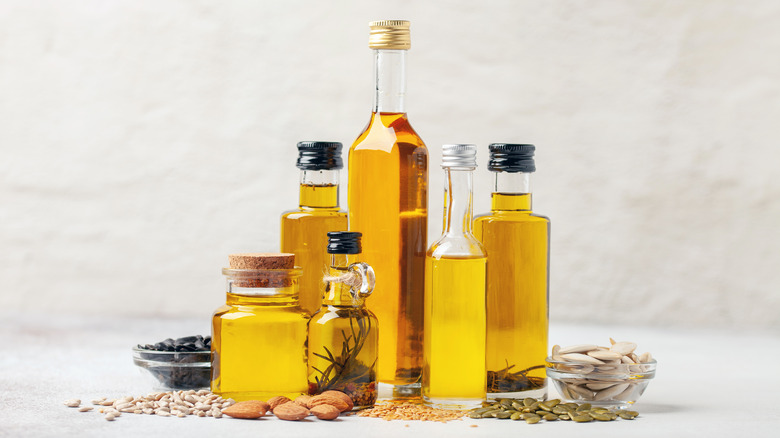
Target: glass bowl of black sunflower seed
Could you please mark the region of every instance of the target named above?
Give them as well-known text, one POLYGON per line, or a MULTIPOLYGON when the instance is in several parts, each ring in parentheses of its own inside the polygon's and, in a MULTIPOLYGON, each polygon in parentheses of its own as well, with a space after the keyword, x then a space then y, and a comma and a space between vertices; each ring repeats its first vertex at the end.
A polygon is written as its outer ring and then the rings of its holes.
POLYGON ((211 337, 197 335, 173 339, 169 338, 154 344, 140 344, 132 349, 134 364, 140 368, 142 373, 154 378, 155 388, 162 389, 185 390, 209 388, 211 378, 211 337))

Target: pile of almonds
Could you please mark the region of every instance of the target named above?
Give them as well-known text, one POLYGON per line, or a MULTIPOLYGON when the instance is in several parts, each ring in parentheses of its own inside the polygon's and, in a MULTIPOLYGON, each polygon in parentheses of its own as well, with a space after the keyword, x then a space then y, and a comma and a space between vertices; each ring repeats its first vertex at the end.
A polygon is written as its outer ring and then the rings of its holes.
POLYGON ((319 395, 313 396, 302 395, 293 400, 283 396, 272 397, 268 402, 253 400, 239 402, 223 410, 223 414, 234 418, 245 419, 256 419, 263 416, 270 410, 278 419, 289 421, 299 421, 312 414, 322 420, 332 420, 336 418, 343 412, 350 411, 353 407, 353 403, 350 397, 340 391, 326 391, 319 395))
MULTIPOLYGON (((183 417, 190 415, 201 417, 208 417, 221 418, 223 410, 228 408, 236 402, 231 399, 224 399, 218 395, 206 390, 191 390, 187 391, 158 392, 139 397, 128 396, 116 399, 109 399, 105 397, 92 400, 92 404, 98 406, 97 411, 104 414, 107 421, 112 421, 123 413, 144 414, 168 417, 170 416, 183 417)), ((93 407, 87 406, 81 407, 81 399, 72 399, 64 402, 66 406, 76 408, 81 412, 93 411, 93 407)))

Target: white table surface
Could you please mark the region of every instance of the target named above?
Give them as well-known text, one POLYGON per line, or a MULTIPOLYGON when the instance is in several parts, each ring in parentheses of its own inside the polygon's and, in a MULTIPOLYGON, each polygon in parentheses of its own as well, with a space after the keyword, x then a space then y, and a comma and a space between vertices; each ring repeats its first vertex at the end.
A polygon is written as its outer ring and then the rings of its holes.
POLYGON ((158 436, 181 437, 204 436, 256 437, 295 436, 327 437, 364 436, 453 436, 636 437, 780 437, 780 404, 776 401, 780 390, 780 333, 769 333, 672 329, 552 324, 550 332, 550 344, 607 343, 610 336, 639 343, 638 351, 650 351, 658 361, 658 373, 634 409, 641 413, 635 421, 621 420, 580 424, 562 421, 532 425, 508 420, 462 420, 447 423, 388 421, 348 416, 331 422, 313 420, 286 422, 273 418, 246 420, 189 417, 181 418, 126 414, 109 423, 97 412, 81 413, 62 404, 66 399, 80 398, 84 406, 92 399, 103 396, 144 395, 152 391, 150 383, 133 364, 130 349, 134 344, 156 342, 165 338, 209 333, 209 317, 198 320, 90 318, 1 315, 0 333, 6 345, 0 359, 0 436, 100 436, 158 436), (729 412, 736 408, 745 413, 737 415, 729 412))

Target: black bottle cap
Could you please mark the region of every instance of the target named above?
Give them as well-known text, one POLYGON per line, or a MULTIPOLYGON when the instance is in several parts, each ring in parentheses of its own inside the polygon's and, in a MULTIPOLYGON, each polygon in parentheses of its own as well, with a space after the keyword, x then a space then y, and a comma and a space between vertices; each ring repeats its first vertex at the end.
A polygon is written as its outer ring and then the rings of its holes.
POLYGON ((300 170, 334 170, 343 168, 343 162, 341 156, 342 144, 338 142, 304 141, 297 144, 299 155, 296 165, 300 170))
POLYGON ((488 163, 488 168, 491 171, 504 172, 532 172, 536 171, 534 158, 535 146, 531 144, 520 144, 494 143, 489 145, 490 157, 488 163))
POLYGON ((358 254, 362 253, 361 242, 362 233, 358 232, 349 232, 344 231, 340 232, 327 232, 328 240, 327 252, 330 254, 358 254))

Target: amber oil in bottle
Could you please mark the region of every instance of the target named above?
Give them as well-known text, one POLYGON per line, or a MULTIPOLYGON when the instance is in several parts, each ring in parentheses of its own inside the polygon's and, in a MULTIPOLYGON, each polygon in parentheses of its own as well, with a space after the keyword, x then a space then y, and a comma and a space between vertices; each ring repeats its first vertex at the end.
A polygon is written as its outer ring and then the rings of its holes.
POLYGON ((472 174, 476 166, 476 145, 444 145, 442 166, 446 172, 444 230, 442 235, 427 252, 426 259, 424 308, 425 312, 424 349, 424 365, 422 379, 422 396, 426 403, 440 408, 467 409, 479 406, 486 394, 485 344, 486 340, 486 308, 485 297, 487 257, 484 248, 471 233, 472 205, 472 174))
POLYGON ((337 142, 306 141, 298 143, 299 157, 296 164, 300 171, 299 209, 283 213, 281 219, 281 251, 295 254, 297 264, 303 268, 303 274, 300 286, 300 306, 311 315, 319 310, 323 293, 322 274, 328 263, 328 254, 324 251, 327 244, 326 232, 346 229, 348 221, 347 213, 339 210, 339 169, 344 168, 341 156, 342 144, 337 142))
POLYGON ((312 318, 309 324, 309 394, 318 394, 327 390, 342 391, 352 398, 355 410, 374 406, 378 392, 376 377, 378 346, 378 325, 376 316, 365 307, 365 300, 374 290, 375 278, 373 269, 367 264, 360 261, 360 232, 329 232, 327 250, 331 258, 329 272, 322 278, 326 284, 322 307, 312 318))
POLYGON ((349 156, 348 195, 350 229, 363 232, 363 255, 372 265, 380 282, 368 305, 382 323, 379 339, 378 379, 390 387, 394 398, 418 397, 422 358, 424 268, 427 240, 427 214, 428 154, 424 143, 411 126, 405 112, 405 55, 410 46, 409 21, 389 20, 371 23, 369 46, 374 51, 375 67, 375 92, 374 106, 369 123, 350 148, 349 156))
POLYGON ((222 269, 227 279, 226 304, 215 311, 212 320, 212 373, 211 390, 225 398, 232 398, 238 401, 249 400, 266 400, 271 397, 281 395, 294 398, 307 392, 307 374, 306 351, 308 315, 299 307, 298 292, 302 271, 293 265, 294 256, 290 254, 231 254, 231 268, 222 269))
POLYGON ((535 171, 534 146, 525 144, 502 144, 490 144, 489 169, 495 173, 495 186, 492 196, 491 212, 474 219, 474 234, 486 248, 489 258, 487 280, 487 356, 488 398, 547 398, 545 366, 548 338, 548 295, 550 222, 548 218, 533 213, 531 205, 530 174, 535 171))

